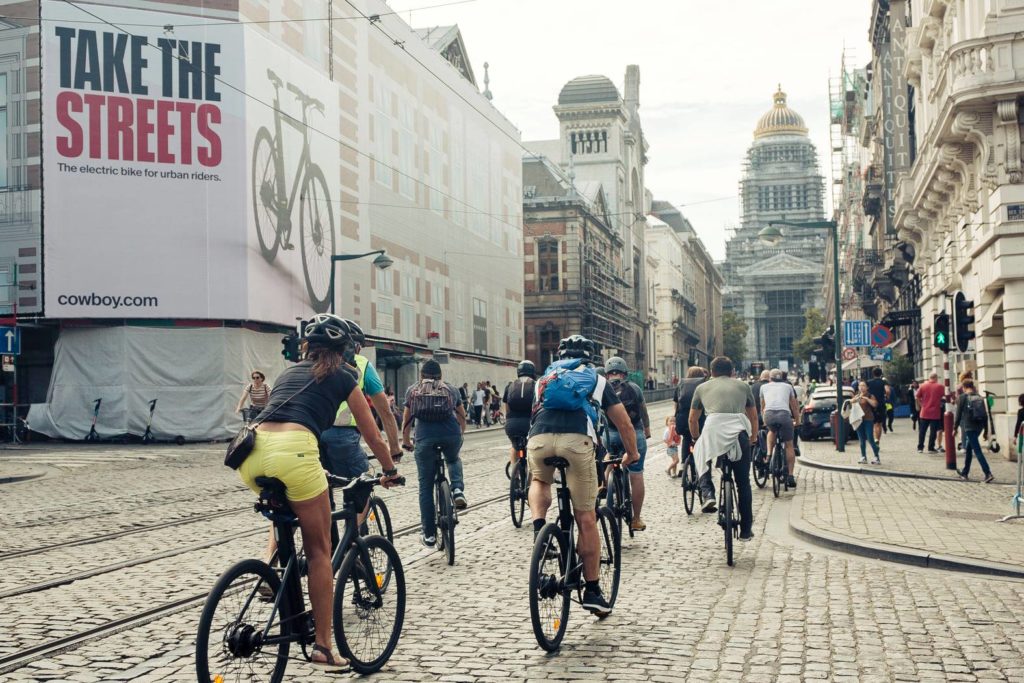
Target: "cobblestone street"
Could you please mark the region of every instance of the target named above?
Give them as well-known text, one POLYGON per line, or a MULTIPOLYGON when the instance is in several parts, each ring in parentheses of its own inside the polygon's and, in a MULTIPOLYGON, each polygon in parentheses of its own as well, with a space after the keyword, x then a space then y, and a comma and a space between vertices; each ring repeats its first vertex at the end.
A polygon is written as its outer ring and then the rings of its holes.
MULTIPOLYGON (((497 680, 790 681, 991 680, 1024 681, 1024 580, 902 565, 857 556, 812 543, 790 530, 792 521, 853 538, 928 547, 938 542, 945 553, 969 555, 1022 568, 1020 525, 988 523, 1009 488, 801 468, 797 494, 755 490, 756 537, 751 544, 738 544, 736 567, 726 567, 720 529, 709 515, 686 516, 676 480, 666 477, 664 447, 652 444, 647 471, 646 531, 623 541, 622 583, 613 616, 599 622, 574 605, 561 652, 549 656, 537 647, 531 630, 526 585, 532 541, 529 528, 514 529, 509 519, 503 468, 507 442, 500 431, 469 433, 463 450, 470 508, 459 524, 456 565, 448 568, 441 554, 421 547, 416 532, 396 537, 410 592, 400 646, 376 680, 497 680), (952 530, 913 524, 924 508, 952 530), (874 502, 874 517, 855 503, 867 496, 874 502), (985 525, 969 513, 986 510, 985 525)), ((251 511, 252 496, 221 463, 222 444, 176 447, 43 445, 0 455, 0 477, 40 473, 41 477, 1 485, 10 520, 0 531, 0 621, 7 636, 0 650, 0 681, 195 681, 194 640, 202 599, 221 571, 237 560, 261 554, 266 523, 251 511), (26 648, 97 629, 55 652, 20 658, 26 648), (170 612, 154 608, 185 600, 170 612)), ((406 487, 384 493, 397 530, 417 524, 415 465, 405 460, 406 487)), ((293 659, 285 680, 325 678, 293 659)), ((804 454, 825 458, 825 444, 807 445, 804 454)), ((659 425, 667 409, 663 404, 651 412, 659 425)))

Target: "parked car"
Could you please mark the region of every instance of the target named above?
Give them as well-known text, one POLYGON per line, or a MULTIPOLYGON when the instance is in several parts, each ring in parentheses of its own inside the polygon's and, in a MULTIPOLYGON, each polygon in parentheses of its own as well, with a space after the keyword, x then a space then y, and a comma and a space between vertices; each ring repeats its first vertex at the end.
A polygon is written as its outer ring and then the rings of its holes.
MULTIPOLYGON (((836 388, 832 386, 819 386, 802 408, 799 435, 802 440, 810 441, 825 437, 831 438, 830 414, 836 409, 836 388)), ((847 440, 857 437, 848 421, 845 421, 844 429, 847 440)), ((844 401, 853 398, 853 387, 843 386, 843 393, 844 401)))

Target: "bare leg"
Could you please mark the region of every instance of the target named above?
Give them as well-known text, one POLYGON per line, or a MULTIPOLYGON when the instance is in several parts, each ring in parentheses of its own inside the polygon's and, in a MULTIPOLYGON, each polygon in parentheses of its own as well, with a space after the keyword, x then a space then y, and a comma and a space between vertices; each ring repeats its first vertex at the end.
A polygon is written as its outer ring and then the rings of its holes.
POLYGON ((634 521, 640 519, 642 509, 645 497, 645 486, 643 477, 643 473, 633 473, 629 473, 631 492, 631 496, 633 511, 633 517, 634 521))
MULTIPOLYGON (((303 544, 308 564, 308 578, 309 596, 315 623, 315 634, 316 644, 333 653, 332 605, 333 601, 333 574, 330 562, 331 545, 330 534, 331 514, 327 491, 314 498, 302 502, 291 501, 290 505, 298 517, 301 531, 303 544)), ((314 653, 314 661, 325 661, 325 656, 320 653, 314 653)))
POLYGON ((277 545, 273 525, 271 524, 269 531, 268 542, 266 551, 264 561, 269 564, 277 550, 277 545))
POLYGON ((600 563, 600 541, 596 523, 596 513, 593 509, 589 511, 574 511, 579 534, 577 549, 583 563, 583 573, 586 581, 595 581, 599 579, 600 563))
POLYGON ((794 443, 791 439, 790 441, 786 442, 786 457, 788 469, 788 473, 791 477, 795 471, 795 461, 796 459, 794 443))
POLYGON ((552 501, 551 490, 551 485, 533 478, 531 482, 528 495, 528 500, 533 520, 544 519, 552 501))

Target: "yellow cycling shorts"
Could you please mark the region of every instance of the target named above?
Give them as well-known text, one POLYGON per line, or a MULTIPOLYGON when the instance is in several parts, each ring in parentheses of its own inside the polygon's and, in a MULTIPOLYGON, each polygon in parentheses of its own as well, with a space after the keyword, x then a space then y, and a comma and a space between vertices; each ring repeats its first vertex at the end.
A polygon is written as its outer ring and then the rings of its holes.
POLYGON ((312 499, 324 492, 328 488, 327 480, 320 462, 318 442, 313 434, 305 430, 278 432, 262 432, 257 429, 254 449, 238 469, 242 482, 259 494, 260 488, 255 482, 255 478, 261 476, 279 479, 285 484, 287 498, 292 501, 302 501, 312 499))

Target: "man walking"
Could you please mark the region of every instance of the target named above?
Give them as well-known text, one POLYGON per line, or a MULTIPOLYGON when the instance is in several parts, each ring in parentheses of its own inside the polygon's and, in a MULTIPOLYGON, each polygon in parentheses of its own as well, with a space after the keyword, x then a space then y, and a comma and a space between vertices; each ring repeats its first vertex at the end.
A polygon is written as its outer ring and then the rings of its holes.
POLYGON ((886 391, 887 386, 882 376, 882 370, 879 366, 872 369, 872 379, 867 381, 868 391, 874 397, 877 402, 878 408, 876 411, 876 416, 880 416, 875 421, 873 426, 875 442, 880 446, 886 416, 885 407, 887 402, 886 391))
POLYGON ((919 433, 917 448, 918 453, 923 452, 926 431, 929 431, 928 448, 928 453, 938 453, 935 447, 936 435, 942 428, 942 406, 944 394, 944 387, 938 383, 938 376, 936 372, 932 372, 927 381, 920 385, 917 394, 918 401, 920 406, 919 433))

